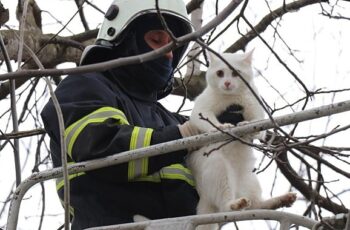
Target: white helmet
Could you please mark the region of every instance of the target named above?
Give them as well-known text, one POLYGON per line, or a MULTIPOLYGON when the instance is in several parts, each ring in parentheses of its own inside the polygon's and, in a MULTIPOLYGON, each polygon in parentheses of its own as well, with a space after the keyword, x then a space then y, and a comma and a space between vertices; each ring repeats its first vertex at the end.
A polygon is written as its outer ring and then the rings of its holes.
MULTIPOLYGON (((85 64, 87 57, 96 51, 103 51, 100 49, 110 49, 119 45, 123 40, 123 32, 126 32, 132 22, 141 16, 152 14, 157 14, 156 4, 156 0, 114 0, 114 1, 105 14, 105 19, 99 31, 95 44, 87 47, 84 51, 81 58, 81 64, 85 64)), ((180 22, 176 24, 182 35, 192 32, 193 28, 191 23, 188 18, 186 7, 183 0, 158 0, 160 12, 165 16, 171 16, 180 22)), ((182 49, 187 49, 187 46, 182 49)), ((180 55, 182 56, 184 52, 180 55)))

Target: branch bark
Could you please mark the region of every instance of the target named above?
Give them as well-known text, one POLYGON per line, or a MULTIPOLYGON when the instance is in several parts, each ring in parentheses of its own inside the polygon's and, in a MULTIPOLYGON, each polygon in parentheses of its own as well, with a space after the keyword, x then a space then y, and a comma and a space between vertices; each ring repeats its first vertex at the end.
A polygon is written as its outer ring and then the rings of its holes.
MULTIPOLYGON (((42 25, 41 18, 41 10, 34 0, 30 0, 28 7, 28 13, 26 17, 25 28, 26 33, 25 34, 24 40, 31 50, 37 51, 41 50, 37 54, 45 68, 53 68, 62 63, 67 62, 71 62, 78 63, 82 52, 85 46, 93 43, 93 41, 97 34, 98 30, 90 30, 86 32, 68 37, 62 37, 51 34, 42 34, 41 25, 42 25)), ((9 54, 11 60, 16 60, 19 43, 18 34, 19 36, 19 30, 3 30, 1 32, 4 38, 4 42, 7 47, 9 54)), ((25 69, 38 69, 37 65, 32 61, 27 61, 31 59, 30 55, 26 52, 24 52, 22 61, 27 63, 22 67, 25 69)), ((9 94, 9 81, 0 84, 0 100, 6 98, 9 94)), ((30 78, 24 78, 22 79, 16 79, 15 84, 17 89, 30 78)), ((17 17, 21 18, 21 7, 17 7, 17 17)), ((0 54, 0 60, 4 60, 3 54, 0 54)))
POLYGON ((0 140, 18 139, 20 138, 34 136, 44 134, 47 132, 44 129, 40 128, 38 129, 31 130, 25 131, 19 131, 15 133, 9 133, 0 135, 0 140))
MULTIPOLYGON (((82 46, 87 43, 92 42, 92 40, 89 40, 84 43, 76 42, 74 40, 63 38, 58 37, 53 40, 50 39, 54 36, 51 34, 44 34, 46 35, 38 34, 26 33, 24 39, 27 45, 33 50, 38 50, 45 44, 49 41, 49 43, 45 47, 38 55, 43 64, 45 68, 53 68, 59 64, 66 62, 72 62, 76 63, 79 61, 82 51, 82 46)), ((17 55, 18 48, 19 46, 18 31, 14 30, 6 30, 1 32, 3 35, 5 44, 8 49, 10 59, 15 60, 17 55)), ((6 98, 9 93, 9 81, 1 84, 0 87, 0 100, 6 98)), ((16 79, 16 88, 17 88, 24 84, 31 77, 25 77, 21 79, 16 79)), ((28 61, 24 67, 26 69, 37 69, 37 65, 32 61, 28 61)), ((32 59, 28 52, 24 51, 22 61, 26 61, 32 59)), ((3 56, 0 54, 0 60, 3 60, 3 56)))

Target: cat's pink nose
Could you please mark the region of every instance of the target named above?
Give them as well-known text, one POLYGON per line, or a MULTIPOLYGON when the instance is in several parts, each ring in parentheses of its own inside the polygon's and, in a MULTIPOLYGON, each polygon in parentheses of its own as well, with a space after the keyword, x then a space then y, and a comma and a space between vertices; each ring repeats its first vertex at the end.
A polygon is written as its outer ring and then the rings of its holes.
POLYGON ((229 87, 231 83, 229 81, 225 81, 224 84, 227 89, 229 87))

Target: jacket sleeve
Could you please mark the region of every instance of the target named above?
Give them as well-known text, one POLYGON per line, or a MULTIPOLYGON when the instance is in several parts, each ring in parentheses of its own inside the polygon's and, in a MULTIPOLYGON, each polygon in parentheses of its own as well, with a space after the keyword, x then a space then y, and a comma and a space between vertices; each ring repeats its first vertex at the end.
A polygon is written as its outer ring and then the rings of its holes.
MULTIPOLYGON (((108 87, 91 79, 84 79, 83 81, 81 76, 73 76, 67 78, 60 84, 55 93, 59 101, 64 118, 65 124, 65 130, 64 134, 67 146, 67 153, 72 162, 79 162, 109 156, 118 153, 130 150, 181 138, 179 131, 176 125, 155 129, 130 125, 123 111, 116 107, 114 102, 115 98, 112 98, 113 93, 109 93, 108 87), (85 87, 78 87, 83 83, 85 87)), ((183 150, 149 158, 143 158, 89 172, 85 172, 104 180, 120 182, 130 181, 150 175, 164 167, 172 164, 182 162, 187 151, 183 150)), ((52 101, 50 100, 43 110, 42 115, 45 128, 50 136, 52 142, 59 143, 59 133, 57 117, 52 101)), ((58 152, 53 154, 56 160, 60 161, 58 152)))

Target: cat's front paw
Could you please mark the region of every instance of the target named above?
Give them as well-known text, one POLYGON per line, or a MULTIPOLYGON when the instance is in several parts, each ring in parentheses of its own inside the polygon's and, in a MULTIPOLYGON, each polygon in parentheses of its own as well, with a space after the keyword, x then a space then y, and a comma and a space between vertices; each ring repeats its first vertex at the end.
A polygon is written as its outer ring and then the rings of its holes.
POLYGON ((224 123, 222 124, 221 124, 217 127, 222 130, 235 127, 236 126, 230 123, 224 123))
POLYGON ((242 121, 238 123, 237 126, 242 126, 250 123, 247 121, 242 121))
POLYGON ((210 132, 214 132, 220 130, 224 130, 226 129, 235 127, 236 126, 230 123, 225 123, 223 124, 218 124, 214 126, 216 127, 212 127, 212 130, 211 128, 210 132))
POLYGON ((230 205, 230 209, 233 211, 245 209, 250 207, 251 205, 251 200, 245 197, 241 197, 243 198, 240 198, 236 200, 230 205))

